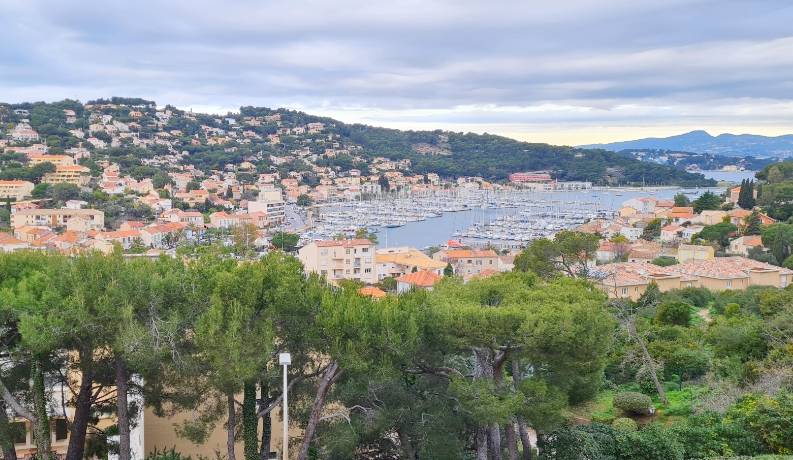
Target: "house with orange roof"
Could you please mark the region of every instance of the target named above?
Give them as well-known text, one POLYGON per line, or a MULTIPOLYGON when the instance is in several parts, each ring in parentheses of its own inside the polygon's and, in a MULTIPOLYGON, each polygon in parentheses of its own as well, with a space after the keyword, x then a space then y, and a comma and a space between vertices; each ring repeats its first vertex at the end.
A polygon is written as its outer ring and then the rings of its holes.
POLYGON ((680 225, 676 224, 670 224, 662 227, 660 235, 660 241, 666 243, 672 243, 677 241, 681 239, 681 233, 684 229, 684 227, 680 225))
POLYGON ((49 227, 41 226, 22 226, 14 229, 14 237, 24 242, 29 244, 42 237, 49 234, 55 234, 49 227))
POLYGON ((487 269, 499 270, 500 266, 498 254, 491 249, 478 250, 472 249, 446 249, 437 252, 433 255, 433 259, 446 263, 451 264, 455 275, 465 277, 476 275, 487 269))
POLYGON ((403 293, 413 289, 421 289, 432 290, 435 284, 437 284, 443 277, 431 271, 423 270, 400 276, 397 280, 397 293, 403 293))
POLYGON ((109 242, 110 244, 117 243, 125 250, 131 248, 136 241, 140 241, 142 244, 141 231, 137 229, 124 229, 126 230, 121 230, 105 232, 98 232, 93 236, 96 240, 109 242))
POLYGON ((179 240, 183 238, 187 231, 187 225, 181 222, 170 222, 166 223, 149 225, 140 230, 141 235, 141 239, 144 245, 155 248, 164 248, 175 245, 179 240))
POLYGON ((367 284, 373 284, 378 281, 377 276, 375 257, 375 244, 367 239, 348 239, 344 240, 335 240, 313 241, 298 250, 298 258, 308 272, 318 273, 326 278, 329 282, 334 283, 344 279, 361 281, 367 284))
POLYGON ((369 297, 376 300, 384 298, 387 296, 386 292, 376 287, 372 286, 366 286, 366 287, 359 288, 357 292, 361 295, 365 297, 369 297))
POLYGON ((745 235, 730 241, 728 252, 734 255, 747 256, 749 249, 758 247, 761 248, 763 247, 762 239, 760 235, 745 235))
POLYGON ((21 240, 8 233, 0 232, 0 252, 11 252, 15 251, 29 248, 29 243, 21 240))
POLYGON ((162 212, 158 218, 159 221, 164 223, 171 222, 178 222, 196 228, 202 228, 204 225, 204 221, 203 214, 197 211, 186 211, 176 208, 175 208, 162 212))
POLYGON ((375 256, 377 267, 377 276, 379 280, 388 277, 398 278, 403 275, 417 271, 430 271, 442 276, 446 264, 440 261, 432 259, 422 252, 414 248, 404 247, 392 248, 378 249, 375 256))
POLYGON ((695 215, 693 207, 672 207, 669 212, 667 217, 673 220, 673 222, 678 223, 689 222, 693 219, 695 215))

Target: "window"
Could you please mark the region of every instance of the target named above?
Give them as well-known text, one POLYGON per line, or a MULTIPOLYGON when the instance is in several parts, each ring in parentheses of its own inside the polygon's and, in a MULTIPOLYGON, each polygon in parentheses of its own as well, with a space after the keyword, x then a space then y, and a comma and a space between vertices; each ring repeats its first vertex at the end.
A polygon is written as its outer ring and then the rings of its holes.
POLYGON ((628 293, 628 288, 622 288, 621 293, 622 291, 622 295, 627 295, 628 293))
POLYGON ((727 280, 727 289, 732 288, 732 280, 727 280))
POLYGON ((372 269, 370 268, 365 268, 364 271, 364 273, 371 273, 372 269))
POLYGON ((362 248, 362 252, 365 253, 367 253, 368 252, 368 248, 362 248))
POLYGON ((11 437, 15 444, 27 444, 26 424, 22 422, 11 423, 10 430, 11 428, 11 437))
POLYGON ((345 251, 345 253, 349 255, 350 254, 350 250, 348 247, 345 251))
POLYGON ((66 440, 68 435, 67 423, 66 419, 62 418, 54 419, 54 426, 55 440, 58 441, 66 440))

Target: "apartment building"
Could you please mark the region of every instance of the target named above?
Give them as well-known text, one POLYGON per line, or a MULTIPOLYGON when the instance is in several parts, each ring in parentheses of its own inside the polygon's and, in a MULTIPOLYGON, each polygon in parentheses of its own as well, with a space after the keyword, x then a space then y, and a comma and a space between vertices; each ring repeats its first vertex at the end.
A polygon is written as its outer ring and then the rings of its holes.
POLYGON ((31 166, 34 165, 47 162, 51 163, 56 166, 72 166, 76 164, 73 157, 66 155, 44 154, 40 155, 33 155, 29 156, 29 163, 31 166))
POLYGON ((344 240, 314 241, 301 248, 298 253, 298 257, 305 267, 306 271, 318 273, 326 277, 327 281, 334 282, 345 279, 358 280, 368 284, 373 284, 378 281, 377 277, 375 257, 375 245, 367 239, 350 239, 344 240))
POLYGON ((11 215, 11 227, 16 228, 27 226, 36 226, 53 228, 58 227, 67 227, 72 220, 78 220, 90 230, 102 230, 104 227, 104 212, 93 209, 63 209, 25 209, 19 210, 11 215))
POLYGON ((69 183, 79 186, 83 186, 87 185, 90 179, 90 169, 86 167, 77 165, 70 166, 56 166, 56 171, 45 175, 42 181, 49 184, 69 183))
POLYGON ((285 203, 280 189, 272 186, 267 186, 260 189, 257 201, 249 201, 247 207, 249 213, 263 212, 267 214, 270 224, 277 225, 283 222, 285 218, 285 203))
POLYGON ((466 278, 482 274, 482 272, 491 270, 500 271, 499 256, 491 249, 482 250, 460 249, 450 249, 448 250, 442 250, 433 255, 433 259, 444 263, 448 263, 452 265, 455 275, 466 278))
POLYGON ((0 198, 5 199, 10 198, 19 201, 31 195, 34 186, 33 182, 18 180, 0 180, 0 198))

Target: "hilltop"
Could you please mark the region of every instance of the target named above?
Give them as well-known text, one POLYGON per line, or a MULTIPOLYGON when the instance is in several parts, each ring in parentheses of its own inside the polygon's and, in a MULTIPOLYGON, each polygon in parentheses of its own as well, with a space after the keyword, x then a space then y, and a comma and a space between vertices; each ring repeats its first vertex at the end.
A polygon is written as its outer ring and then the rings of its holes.
POLYGON ((52 103, 0 104, 0 139, 7 145, 47 144, 50 153, 74 152, 82 148, 95 155, 83 155, 86 167, 103 157, 119 164, 123 173, 135 168, 137 177, 151 176, 161 169, 191 165, 203 171, 222 170, 248 162, 260 173, 277 170, 283 175, 291 173, 310 182, 319 167, 342 173, 357 169, 364 175, 393 170, 419 174, 435 173, 444 178, 481 177, 489 181, 504 181, 511 172, 530 170, 549 170, 556 179, 589 181, 603 185, 648 184, 709 185, 713 183, 700 175, 687 173, 673 167, 645 162, 602 149, 585 149, 524 142, 496 135, 433 131, 406 131, 353 124, 291 110, 245 106, 237 113, 217 115, 180 110, 172 106, 158 107, 155 102, 137 98, 115 97, 82 103, 70 100, 52 103))
POLYGON ((661 138, 652 137, 634 140, 601 144, 594 144, 579 146, 581 148, 599 148, 611 151, 618 151, 630 149, 649 149, 672 150, 699 153, 708 153, 729 156, 743 156, 788 157, 793 155, 793 134, 772 137, 749 134, 732 134, 726 133, 714 136, 703 130, 696 130, 687 133, 661 138))

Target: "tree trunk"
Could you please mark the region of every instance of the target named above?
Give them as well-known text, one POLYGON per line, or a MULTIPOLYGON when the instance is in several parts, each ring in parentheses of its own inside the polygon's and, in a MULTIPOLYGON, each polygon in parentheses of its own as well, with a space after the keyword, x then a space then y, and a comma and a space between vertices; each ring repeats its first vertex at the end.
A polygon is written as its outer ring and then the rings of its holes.
POLYGON ((256 412, 256 387, 255 383, 245 383, 243 386, 243 403, 242 412, 243 434, 245 460, 258 460, 259 455, 258 442, 258 418, 256 412))
POLYGON ((325 401, 327 395, 333 383, 341 373, 338 363, 334 361, 330 363, 323 373, 316 395, 315 399, 306 428, 304 432, 304 437, 299 454, 298 460, 308 460, 309 448, 313 439, 325 401))
MULTIPOLYGON (((519 415, 517 418, 519 435, 523 449, 523 456, 524 460, 532 460, 532 448, 527 425, 519 415)), ((516 390, 519 388, 522 380, 522 375, 519 362, 517 358, 513 356, 511 363, 513 385, 516 390)))
POLYGON ((523 448, 523 456, 524 460, 532 460, 533 452, 527 424, 519 418, 518 421, 519 434, 523 448))
POLYGON ((81 379, 80 386, 75 404, 75 409, 74 416, 70 432, 70 437, 66 456, 66 460, 83 460, 85 447, 87 428, 90 417, 94 375, 93 374, 93 349, 80 351, 80 361, 81 379))
MULTIPOLYGON (((271 449, 272 419, 271 412, 269 412, 262 417, 262 432, 260 450, 260 460, 269 460, 271 449)), ((269 395, 269 388, 265 380, 261 380, 260 385, 261 396, 260 399, 260 407, 265 407, 269 405, 271 401, 269 395)))
POLYGON ((31 368, 31 375, 33 387, 33 397, 34 409, 36 420, 32 422, 36 445, 37 453, 37 458, 41 460, 47 460, 51 458, 51 437, 47 407, 47 402, 44 378, 40 363, 37 359, 34 359, 31 368))
POLYGON ((399 440, 402 453, 402 458, 409 460, 416 460, 417 456, 416 451, 409 436, 403 429, 398 429, 397 432, 399 440))
POLYGON ((483 427, 478 427, 476 430, 476 460, 488 460, 488 450, 487 433, 487 429, 483 427))
POLYGON ((659 396, 659 398, 664 406, 667 406, 669 403, 663 387, 657 376, 655 363, 650 354, 642 337, 640 337, 636 329, 634 317, 630 317, 627 324, 629 333, 639 345, 642 353, 644 364, 648 367, 650 374, 659 396))
POLYGON ((125 362, 120 358, 116 358, 115 369, 115 382, 117 394, 116 398, 117 412, 117 422, 119 434, 119 460, 130 460, 131 456, 130 427, 128 398, 129 390, 129 372, 125 362))
POLYGON ((227 460, 236 460, 235 453, 235 441, 236 419, 236 409, 234 395, 233 393, 227 393, 227 410, 228 414, 227 425, 227 460))
POLYGON ((517 436, 515 428, 515 421, 511 420, 505 427, 505 441, 507 445, 507 451, 509 460, 519 460, 519 457, 517 441, 517 436))
POLYGON ((0 448, 3 456, 3 460, 17 460, 16 452, 12 436, 10 423, 7 415, 5 402, 0 399, 0 448))
POLYGON ((490 425, 488 432, 488 443, 490 447, 492 460, 502 460, 501 443, 501 438, 500 427, 496 422, 490 425))

